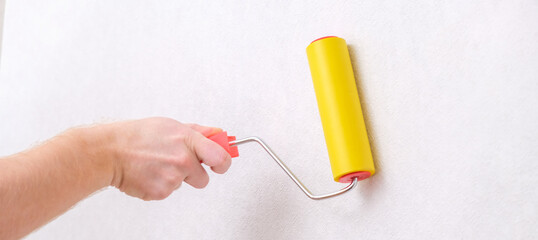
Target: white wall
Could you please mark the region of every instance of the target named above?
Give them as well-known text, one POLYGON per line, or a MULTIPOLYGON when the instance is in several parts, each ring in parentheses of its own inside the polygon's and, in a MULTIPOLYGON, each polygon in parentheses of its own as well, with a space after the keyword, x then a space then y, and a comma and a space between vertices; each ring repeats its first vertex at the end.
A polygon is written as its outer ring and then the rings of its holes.
POLYGON ((5 6, 5 0, 0 0, 0 56, 1 54, 1 48, 2 44, 1 43, 2 35, 4 14, 5 6))
POLYGON ((265 139, 314 192, 323 192, 342 187, 332 180, 305 51, 307 43, 320 36, 337 35, 346 39, 351 49, 378 171, 351 193, 330 200, 314 201, 307 198, 260 148, 254 145, 240 146, 240 156, 226 175, 213 175, 207 189, 197 190, 184 186, 164 201, 146 202, 128 197, 113 188, 101 191, 33 234, 28 239, 410 239, 538 239, 538 149, 538 3, 534 1, 442 1, 417 3, 386 1, 307 1, 303 2, 273 1, 181 1, 72 1, 15 0, 7 1, 0 78, 0 155, 16 153, 73 125, 159 115, 172 117, 184 121, 219 126, 240 137, 258 135, 265 139))

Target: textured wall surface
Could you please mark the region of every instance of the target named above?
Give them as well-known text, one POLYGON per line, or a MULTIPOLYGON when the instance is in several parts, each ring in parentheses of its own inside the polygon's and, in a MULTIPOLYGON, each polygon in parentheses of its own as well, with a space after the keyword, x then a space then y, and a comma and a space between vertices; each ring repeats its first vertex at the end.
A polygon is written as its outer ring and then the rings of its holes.
POLYGON ((345 38, 350 48, 377 166, 377 174, 350 193, 330 200, 314 201, 308 199, 257 145, 240 146, 240 156, 226 175, 210 174, 211 181, 207 188, 199 191, 185 185, 164 201, 146 202, 129 197, 112 188, 98 192, 49 224, 30 235, 28 239, 413 239, 538 239, 538 63, 538 3, 534 1, 435 1, 395 3, 391 1, 266 1, 147 1, 61 0, 57 1, 16 0, 7 2, 0 76, 0 156, 15 153, 74 125, 159 115, 184 121, 219 126, 240 137, 255 135, 262 137, 315 193, 343 187, 331 181, 331 173, 305 51, 309 42, 320 36, 335 35, 345 38))

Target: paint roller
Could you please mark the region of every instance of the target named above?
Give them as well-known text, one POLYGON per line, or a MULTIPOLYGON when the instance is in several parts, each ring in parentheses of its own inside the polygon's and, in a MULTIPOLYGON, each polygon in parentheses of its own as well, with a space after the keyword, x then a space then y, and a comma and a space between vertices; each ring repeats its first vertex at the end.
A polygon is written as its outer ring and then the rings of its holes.
POLYGON ((323 128, 334 180, 343 183, 350 183, 344 188, 331 193, 316 195, 311 193, 266 143, 257 137, 249 137, 237 140, 234 136, 228 136, 226 131, 208 137, 219 144, 233 157, 239 156, 237 146, 249 142, 256 142, 266 151, 308 197, 315 200, 328 198, 342 194, 354 188, 358 181, 366 179, 374 174, 375 170, 356 85, 347 45, 344 39, 332 35, 314 40, 306 49, 309 64, 323 128))

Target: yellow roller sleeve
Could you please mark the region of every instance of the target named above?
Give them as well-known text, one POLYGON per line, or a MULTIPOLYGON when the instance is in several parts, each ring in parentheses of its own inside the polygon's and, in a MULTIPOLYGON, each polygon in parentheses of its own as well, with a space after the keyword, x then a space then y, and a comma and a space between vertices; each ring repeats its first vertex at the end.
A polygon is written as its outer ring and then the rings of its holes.
POLYGON ((306 49, 308 59, 317 99, 318 105, 332 169, 334 180, 338 182, 350 182, 355 178, 361 180, 369 177, 375 173, 371 151, 360 103, 347 45, 344 39, 336 37, 326 37, 313 41, 306 49))

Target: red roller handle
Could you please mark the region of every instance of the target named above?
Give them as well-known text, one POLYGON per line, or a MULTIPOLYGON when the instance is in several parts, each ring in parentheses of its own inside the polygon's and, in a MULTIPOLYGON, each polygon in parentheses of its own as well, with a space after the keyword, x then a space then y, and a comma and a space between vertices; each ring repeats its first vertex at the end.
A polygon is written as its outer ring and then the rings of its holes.
POLYGON ((237 146, 230 146, 230 141, 232 141, 236 140, 236 136, 228 136, 226 131, 222 131, 222 132, 217 133, 208 137, 211 140, 215 142, 225 149, 230 155, 232 158, 240 156, 239 155, 239 154, 237 146))

